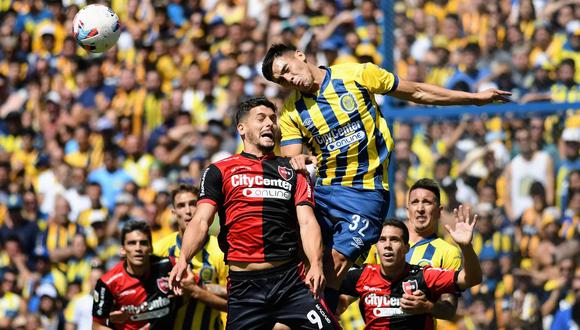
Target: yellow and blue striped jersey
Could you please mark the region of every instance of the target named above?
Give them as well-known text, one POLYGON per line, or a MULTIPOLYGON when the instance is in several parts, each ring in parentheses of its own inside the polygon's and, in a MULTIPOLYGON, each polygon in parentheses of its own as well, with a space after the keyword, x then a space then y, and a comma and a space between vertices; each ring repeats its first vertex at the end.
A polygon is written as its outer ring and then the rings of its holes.
MULTIPOLYGON (((207 241, 202 250, 195 255, 191 262, 194 274, 198 275, 202 284, 217 284, 225 286, 227 282, 227 270, 222 252, 219 248, 216 236, 209 236, 207 241)), ((224 329, 224 324, 220 311, 213 309, 198 301, 189 297, 184 296, 182 304, 178 310, 176 315, 174 329, 224 329)), ((170 257, 179 258, 181 247, 181 238, 176 232, 155 242, 153 248, 154 254, 165 257, 170 257)))
POLYGON ((436 268, 459 270, 462 265, 462 254, 458 247, 455 246, 438 237, 434 234, 415 243, 410 244, 411 247, 409 251, 406 255, 406 261, 409 263, 424 266, 429 265, 436 268))
POLYGON ((397 76, 371 63, 360 64, 356 63, 346 63, 325 68, 327 74, 316 95, 294 91, 284 105, 279 121, 282 134, 281 146, 305 143, 318 159, 318 185, 338 185, 368 189, 389 189, 387 171, 389 159, 394 143, 386 121, 381 113, 373 94, 384 94, 396 89, 398 82, 397 76))

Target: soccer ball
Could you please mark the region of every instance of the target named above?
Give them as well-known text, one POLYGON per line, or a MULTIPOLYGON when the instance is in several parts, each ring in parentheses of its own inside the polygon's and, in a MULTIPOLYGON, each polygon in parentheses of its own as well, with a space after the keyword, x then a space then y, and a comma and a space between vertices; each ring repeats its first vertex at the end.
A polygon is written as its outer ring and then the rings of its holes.
POLYGON ((119 18, 109 7, 97 4, 93 4, 85 7, 77 13, 73 21, 73 34, 78 44, 87 51, 94 53, 99 53, 104 52, 111 48, 118 40, 121 32, 119 18))

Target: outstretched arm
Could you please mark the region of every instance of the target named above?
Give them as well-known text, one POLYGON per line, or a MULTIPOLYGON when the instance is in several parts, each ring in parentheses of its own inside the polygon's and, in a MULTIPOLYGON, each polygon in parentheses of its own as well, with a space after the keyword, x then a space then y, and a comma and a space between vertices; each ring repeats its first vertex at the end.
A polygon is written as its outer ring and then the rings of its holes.
POLYGON ((510 101, 509 97, 512 93, 496 89, 490 89, 476 93, 471 93, 452 90, 429 84, 403 80, 400 80, 396 89, 389 94, 397 98, 421 104, 438 105, 483 105, 495 102, 505 103, 510 101))
POLYGON ((473 220, 470 219, 470 208, 460 205, 458 209, 454 209, 455 226, 454 230, 448 223, 445 227, 448 231, 453 239, 459 246, 462 252, 464 260, 464 266, 457 276, 457 286, 462 290, 469 288, 481 283, 482 279, 482 272, 478 258, 471 244, 473 233, 478 216, 477 213, 473 218, 473 220))

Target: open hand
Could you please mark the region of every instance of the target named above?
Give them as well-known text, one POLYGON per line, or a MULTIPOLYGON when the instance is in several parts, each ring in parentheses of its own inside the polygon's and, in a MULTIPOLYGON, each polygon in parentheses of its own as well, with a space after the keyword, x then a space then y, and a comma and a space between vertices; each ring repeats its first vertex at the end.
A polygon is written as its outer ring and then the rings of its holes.
POLYGON ((454 241, 461 246, 469 245, 472 239, 475 226, 478 218, 477 214, 474 215, 473 220, 470 219, 470 215, 471 209, 469 206, 465 207, 461 204, 457 210, 457 208, 453 210, 454 217, 455 221, 455 227, 453 230, 450 225, 446 223, 445 227, 450 234, 454 241))
POLYGON ((494 102, 503 103, 512 102, 509 98, 513 93, 505 91, 493 88, 492 88, 476 93, 478 100, 476 104, 482 106, 480 105, 485 105, 494 102))

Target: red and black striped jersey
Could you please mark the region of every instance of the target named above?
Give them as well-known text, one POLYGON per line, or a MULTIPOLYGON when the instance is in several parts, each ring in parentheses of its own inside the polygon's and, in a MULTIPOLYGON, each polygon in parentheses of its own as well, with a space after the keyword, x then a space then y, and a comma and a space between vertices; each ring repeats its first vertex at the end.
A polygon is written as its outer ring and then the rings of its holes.
POLYGON ((435 302, 442 293, 458 293, 459 289, 456 284, 459 271, 406 264, 404 272, 396 278, 390 279, 381 273, 381 265, 369 264, 361 268, 349 270, 346 277, 341 286, 341 292, 354 297, 360 297, 359 306, 365 322, 365 329, 434 329, 433 317, 428 314, 417 315, 405 313, 400 306, 400 300, 404 293, 411 294, 417 290, 423 291, 429 300, 435 302))
POLYGON ((298 254, 299 243, 299 234, 296 210, 297 205, 314 205, 312 189, 306 176, 293 170, 288 159, 269 154, 261 158, 244 152, 225 159, 209 166, 202 175, 199 203, 209 203, 217 206, 220 222, 219 244, 226 261, 261 262, 292 259, 298 254))
POLYGON ((143 277, 137 277, 128 273, 126 269, 125 261, 121 261, 99 279, 95 287, 93 295, 93 321, 117 329, 139 329, 149 323, 151 329, 171 329, 173 324, 174 312, 176 305, 168 281, 168 274, 171 270, 173 264, 169 258, 161 258, 152 255, 150 260, 151 266, 150 272, 143 277), (132 315, 129 321, 123 325, 108 323, 109 314, 114 311, 127 311, 132 315))

